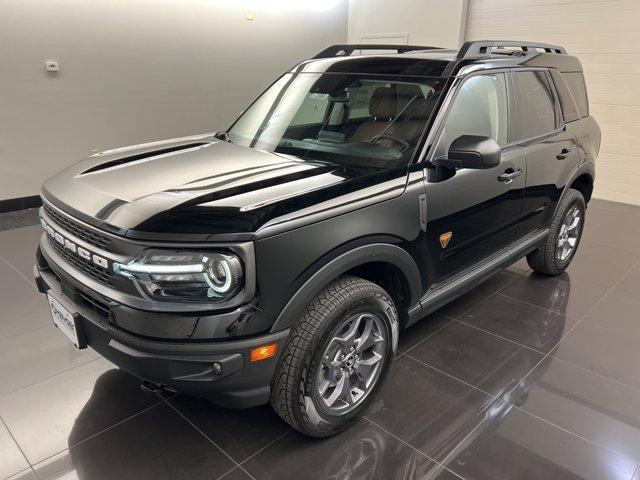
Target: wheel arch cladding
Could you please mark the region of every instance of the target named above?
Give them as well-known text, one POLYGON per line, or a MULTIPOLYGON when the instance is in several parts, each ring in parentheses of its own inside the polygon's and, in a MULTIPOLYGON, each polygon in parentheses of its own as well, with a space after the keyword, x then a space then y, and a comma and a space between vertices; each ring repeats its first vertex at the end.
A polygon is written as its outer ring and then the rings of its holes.
POLYGON ((591 174, 587 173, 582 173, 574 179, 570 185, 570 188, 577 190, 584 196, 585 202, 589 202, 593 191, 594 180, 591 174))
POLYGON ((309 302, 327 285, 336 278, 347 273, 365 278, 379 285, 386 290, 397 304, 398 314, 402 316, 407 307, 418 303, 422 289, 421 277, 417 264, 408 252, 397 246, 389 244, 377 243, 355 248, 327 262, 312 275, 293 295, 285 305, 271 328, 271 332, 276 332, 291 327, 309 302))
POLYGON ((556 211, 564 197, 570 189, 574 189, 580 191, 584 198, 586 203, 588 203, 592 194, 595 177, 595 167, 593 163, 589 162, 584 162, 574 171, 566 183, 561 195, 555 207, 556 211))

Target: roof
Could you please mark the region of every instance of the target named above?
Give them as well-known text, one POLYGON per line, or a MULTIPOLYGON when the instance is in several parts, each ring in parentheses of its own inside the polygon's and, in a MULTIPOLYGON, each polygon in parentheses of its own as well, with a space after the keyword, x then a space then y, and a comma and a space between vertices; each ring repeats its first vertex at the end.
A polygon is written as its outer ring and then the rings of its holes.
POLYGON ((292 70, 296 72, 372 74, 398 76, 448 77, 456 75, 463 66, 475 66, 479 69, 485 69, 525 67, 541 67, 556 68, 562 71, 582 71, 582 66, 577 58, 567 54, 563 47, 530 42, 485 40, 466 42, 460 50, 455 50, 429 46, 401 45, 333 45, 318 53, 315 57, 300 64, 292 70), (356 50, 361 51, 372 50, 376 53, 369 54, 351 55, 356 50))

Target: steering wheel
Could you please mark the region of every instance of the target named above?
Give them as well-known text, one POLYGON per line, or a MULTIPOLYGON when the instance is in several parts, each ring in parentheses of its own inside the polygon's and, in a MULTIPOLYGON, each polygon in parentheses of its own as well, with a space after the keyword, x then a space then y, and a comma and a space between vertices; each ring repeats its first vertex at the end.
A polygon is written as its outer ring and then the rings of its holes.
POLYGON ((382 140, 389 140, 394 142, 398 144, 403 147, 402 150, 404 150, 410 147, 410 143, 403 139, 393 134, 384 133, 379 135, 371 139, 369 143, 374 144, 382 140))

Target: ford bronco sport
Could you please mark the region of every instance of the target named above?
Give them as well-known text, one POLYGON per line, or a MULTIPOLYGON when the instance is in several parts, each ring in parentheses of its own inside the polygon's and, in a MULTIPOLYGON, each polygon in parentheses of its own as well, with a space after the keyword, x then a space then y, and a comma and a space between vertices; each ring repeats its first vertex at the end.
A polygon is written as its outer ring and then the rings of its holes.
POLYGON ((44 228, 34 269, 38 290, 47 296, 56 326, 79 348, 90 347, 155 390, 163 388, 203 396, 222 406, 241 408, 268 403, 293 427, 310 436, 327 437, 347 428, 367 406, 386 379, 402 330, 486 280, 489 276, 525 256, 533 271, 555 276, 567 268, 578 248, 594 180, 594 163, 600 147, 600 129, 589 113, 581 63, 558 46, 506 41, 469 41, 458 51, 423 46, 341 45, 330 47, 281 76, 226 131, 116 149, 95 154, 47 180, 42 189, 41 223, 44 228))

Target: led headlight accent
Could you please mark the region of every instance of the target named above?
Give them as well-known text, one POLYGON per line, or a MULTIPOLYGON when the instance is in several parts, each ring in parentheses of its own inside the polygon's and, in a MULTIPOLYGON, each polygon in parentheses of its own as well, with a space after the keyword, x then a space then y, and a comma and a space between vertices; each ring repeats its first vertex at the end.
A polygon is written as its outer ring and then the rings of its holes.
POLYGON ((131 278, 142 293, 154 299, 185 301, 222 301, 230 298, 238 292, 242 286, 243 278, 243 270, 241 261, 238 257, 229 253, 209 252, 175 252, 159 250, 148 250, 143 252, 133 261, 127 264, 114 263, 114 271, 118 274, 131 278))

